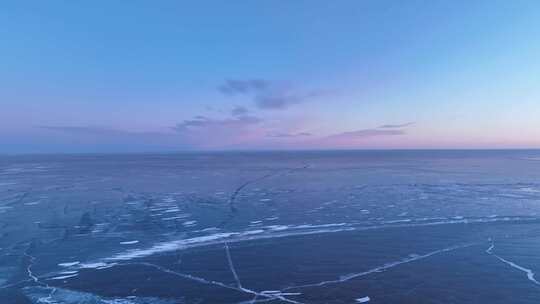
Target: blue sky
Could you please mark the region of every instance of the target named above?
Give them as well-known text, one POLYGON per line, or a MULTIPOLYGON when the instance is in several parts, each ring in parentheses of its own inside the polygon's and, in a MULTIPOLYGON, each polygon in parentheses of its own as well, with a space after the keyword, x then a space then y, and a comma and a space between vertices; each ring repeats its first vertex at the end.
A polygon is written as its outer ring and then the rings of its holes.
POLYGON ((540 3, 535 1, 274 1, 6 1, 0 5, 0 32, 2 39, 0 51, 0 152, 128 152, 218 149, 433 148, 540 148, 540 3))

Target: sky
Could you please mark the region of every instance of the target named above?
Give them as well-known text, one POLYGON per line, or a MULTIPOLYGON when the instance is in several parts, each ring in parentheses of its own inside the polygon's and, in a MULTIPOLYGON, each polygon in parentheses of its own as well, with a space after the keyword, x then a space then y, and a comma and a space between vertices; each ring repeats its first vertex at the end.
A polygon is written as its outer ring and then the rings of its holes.
POLYGON ((540 1, 463 1, 367 0, 335 1, 301 0, 219 1, 8 1, 0 3, 0 153, 141 152, 211 150, 359 149, 473 149, 540 148, 540 1))

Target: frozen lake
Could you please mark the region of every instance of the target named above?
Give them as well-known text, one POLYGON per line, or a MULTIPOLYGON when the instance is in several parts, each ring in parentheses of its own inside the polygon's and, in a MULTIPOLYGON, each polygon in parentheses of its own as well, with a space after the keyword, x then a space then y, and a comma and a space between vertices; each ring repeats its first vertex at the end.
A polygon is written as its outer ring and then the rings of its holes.
POLYGON ((31 303, 101 304, 110 303, 328 303, 540 303, 540 151, 485 151, 248 152, 167 154, 0 156, 0 304, 31 303))

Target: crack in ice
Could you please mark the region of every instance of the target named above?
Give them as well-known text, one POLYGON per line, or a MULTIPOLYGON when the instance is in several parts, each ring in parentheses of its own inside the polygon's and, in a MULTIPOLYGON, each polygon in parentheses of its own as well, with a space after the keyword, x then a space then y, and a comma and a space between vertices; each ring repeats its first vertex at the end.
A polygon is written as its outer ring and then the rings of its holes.
POLYGON ((28 267, 27 265, 26 271, 28 276, 31 281, 33 281, 37 284, 41 284, 38 278, 33 274, 32 269, 31 269, 35 262, 35 257, 34 257, 30 255, 26 252, 24 252, 24 254, 29 260, 28 267))
POLYGON ((276 176, 282 174, 291 173, 295 171, 309 168, 309 164, 303 165, 305 166, 295 168, 287 169, 284 171, 269 173, 254 179, 246 181, 235 189, 229 198, 228 202, 230 211, 228 218, 224 219, 222 223, 217 226, 221 227, 225 227, 234 217, 237 210, 235 203, 238 196, 242 191, 245 188, 250 185, 271 177, 276 176))
POLYGON ((264 297, 273 300, 278 299, 289 303, 298 304, 303 304, 300 302, 288 299, 284 297, 280 294, 273 295, 269 295, 262 293, 257 292, 243 287, 239 287, 231 286, 227 284, 217 281, 210 280, 192 275, 179 272, 151 263, 140 262, 138 263, 127 263, 115 265, 116 266, 123 266, 130 265, 151 267, 160 271, 183 278, 189 280, 208 285, 212 285, 253 295, 259 297, 264 297))
POLYGON ((288 299, 284 296, 289 295, 298 295, 296 294, 292 294, 286 293, 286 294, 281 291, 267 291, 257 292, 246 288, 242 286, 241 282, 238 275, 231 257, 230 249, 227 243, 225 241, 224 246, 225 250, 230 270, 233 275, 237 285, 238 289, 248 293, 256 294, 254 298, 250 303, 255 303, 256 299, 260 296, 265 297, 272 299, 278 299, 286 302, 293 303, 301 303, 296 301, 288 299))
POLYGON ((50 289, 50 292, 47 297, 41 298, 38 299, 38 303, 43 303, 50 304, 57 303, 52 298, 57 289, 55 288, 57 287, 52 287, 46 283, 42 282, 36 275, 35 276, 32 270, 32 266, 35 264, 36 258, 28 253, 29 248, 28 250, 24 252, 24 256, 28 258, 28 265, 26 269, 27 274, 29 278, 29 279, 25 281, 33 281, 35 284, 40 285, 47 289, 50 289))
POLYGON ((294 286, 288 287, 284 289, 284 291, 294 289, 310 287, 319 287, 332 284, 336 284, 346 282, 353 279, 375 273, 382 272, 391 268, 404 264, 424 259, 435 255, 460 249, 472 246, 477 243, 467 243, 469 244, 458 245, 445 248, 437 250, 421 255, 412 255, 397 261, 387 263, 383 265, 358 273, 349 274, 340 276, 340 278, 333 280, 324 281, 316 283, 294 286))
POLYGON ((235 280, 238 288, 242 289, 242 285, 238 276, 235 268, 231 258, 230 249, 227 243, 225 241, 224 246, 225 250, 229 266, 230 269, 232 274, 233 274, 235 280))
POLYGON ((540 285, 540 282, 535 278, 535 274, 532 270, 519 265, 511 261, 505 259, 494 253, 493 252, 494 247, 495 247, 493 239, 492 242, 490 246, 486 251, 486 253, 493 256, 502 262, 508 265, 525 273, 529 281, 530 281, 537 285, 540 285))

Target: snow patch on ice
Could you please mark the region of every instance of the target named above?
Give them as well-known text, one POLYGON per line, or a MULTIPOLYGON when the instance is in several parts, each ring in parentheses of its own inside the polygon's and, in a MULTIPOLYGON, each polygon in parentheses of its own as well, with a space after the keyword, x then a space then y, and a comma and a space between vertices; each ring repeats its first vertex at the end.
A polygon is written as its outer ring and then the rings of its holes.
POLYGON ((369 296, 365 296, 367 297, 357 298, 356 301, 358 303, 366 303, 370 301, 371 300, 369 296))
POLYGON ((122 245, 130 245, 139 243, 139 241, 138 240, 135 240, 131 241, 125 241, 119 243, 122 245))

